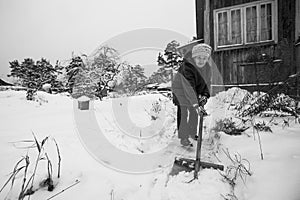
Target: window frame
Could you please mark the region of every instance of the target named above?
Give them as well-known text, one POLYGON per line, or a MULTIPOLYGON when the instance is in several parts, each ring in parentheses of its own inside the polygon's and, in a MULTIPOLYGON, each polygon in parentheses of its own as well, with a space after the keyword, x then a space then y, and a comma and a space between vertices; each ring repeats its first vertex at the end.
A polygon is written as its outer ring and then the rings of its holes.
POLYGON ((264 0, 260 1, 256 1, 248 3, 233 6, 216 9, 215 8, 213 12, 214 26, 214 44, 215 50, 233 47, 237 47, 264 43, 273 42, 277 43, 278 38, 277 33, 277 0, 264 0), (218 14, 220 13, 227 12, 228 23, 227 25, 228 33, 227 38, 230 42, 232 39, 232 30, 231 11, 233 11, 234 10, 240 10, 241 14, 240 13, 241 19, 241 43, 239 44, 234 44, 218 45, 219 40, 219 31, 218 14), (261 41, 261 6, 264 5, 269 5, 267 4, 271 4, 271 14, 272 14, 271 18, 272 38, 269 40, 265 40, 261 41), (257 40, 253 42, 247 42, 247 36, 246 13, 246 9, 250 7, 254 7, 255 6, 256 7, 257 17, 257 40))
POLYGON ((219 27, 218 18, 218 14, 226 12, 227 14, 227 27, 228 25, 227 32, 228 30, 227 38, 230 42, 232 39, 232 28, 231 23, 232 25, 231 18, 231 11, 236 10, 240 10, 241 14, 240 13, 241 23, 241 40, 242 42, 239 44, 231 44, 219 45, 218 48, 222 48, 230 46, 238 46, 243 45, 243 41, 244 36, 243 31, 243 23, 242 19, 243 13, 243 9, 236 6, 234 7, 230 7, 230 9, 222 9, 221 11, 215 12, 215 30, 218 30, 216 31, 215 32, 215 44, 217 44, 218 40, 219 27))

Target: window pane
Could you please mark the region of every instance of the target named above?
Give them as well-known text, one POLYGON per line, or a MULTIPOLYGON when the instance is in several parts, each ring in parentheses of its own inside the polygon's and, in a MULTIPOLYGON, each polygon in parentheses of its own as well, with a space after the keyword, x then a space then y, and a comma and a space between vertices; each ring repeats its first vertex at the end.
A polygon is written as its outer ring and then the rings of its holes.
POLYGON ((242 40, 241 35, 241 10, 237 9, 239 10, 232 10, 231 13, 231 43, 234 44, 241 44, 242 40))
POLYGON ((260 32, 261 37, 261 41, 270 40, 272 40, 272 14, 271 3, 267 4, 265 4, 261 5, 261 34, 260 32))
POLYGON ((227 12, 221 12, 223 13, 218 13, 218 46, 224 45, 228 44, 228 21, 227 12))
POLYGON ((247 7, 246 10, 246 42, 256 42, 257 40, 257 13, 256 6, 251 6, 253 7, 247 7))

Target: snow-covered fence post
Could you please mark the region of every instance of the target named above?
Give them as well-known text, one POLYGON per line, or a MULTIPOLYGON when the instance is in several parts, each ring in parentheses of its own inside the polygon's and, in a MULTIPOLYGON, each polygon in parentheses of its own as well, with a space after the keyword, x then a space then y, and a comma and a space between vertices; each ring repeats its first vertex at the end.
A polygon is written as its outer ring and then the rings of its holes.
POLYGON ((253 131, 253 136, 255 142, 255 133, 254 120, 254 116, 252 116, 250 122, 251 120, 251 123, 253 131))
POLYGON ((255 121, 254 116, 251 116, 251 123, 253 131, 253 136, 255 141, 255 130, 257 131, 258 139, 259 146, 260 150, 261 158, 263 161, 263 156, 262 145, 260 136, 259 131, 260 131, 259 128, 259 123, 255 123, 255 121))
POLYGON ((261 140, 259 132, 259 130, 257 130, 258 138, 260 150, 261 156, 261 160, 263 160, 263 154, 262 147, 261 140))

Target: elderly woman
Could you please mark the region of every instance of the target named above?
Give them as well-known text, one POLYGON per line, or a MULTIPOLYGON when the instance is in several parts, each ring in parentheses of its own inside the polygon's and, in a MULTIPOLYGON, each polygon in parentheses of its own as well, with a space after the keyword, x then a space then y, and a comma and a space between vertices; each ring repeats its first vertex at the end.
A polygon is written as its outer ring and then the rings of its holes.
POLYGON ((207 77, 203 78, 201 74, 201 69, 206 65, 207 65, 210 58, 211 52, 211 48, 208 44, 201 43, 194 46, 191 52, 186 54, 184 57, 183 62, 173 80, 172 83, 173 101, 176 106, 177 104, 177 120, 178 136, 180 140, 181 145, 186 146, 193 146, 188 137, 195 139, 197 138, 197 134, 198 116, 199 112, 206 113, 203 107, 206 103, 208 98, 210 97, 210 93, 206 81, 207 77))

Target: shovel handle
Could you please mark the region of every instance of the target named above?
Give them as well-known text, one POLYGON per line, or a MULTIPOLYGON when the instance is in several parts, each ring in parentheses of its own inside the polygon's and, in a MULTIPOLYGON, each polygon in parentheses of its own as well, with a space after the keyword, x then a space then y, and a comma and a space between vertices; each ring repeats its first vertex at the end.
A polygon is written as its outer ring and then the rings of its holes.
POLYGON ((194 177, 196 180, 198 177, 198 173, 200 169, 201 161, 200 162, 201 154, 202 139, 203 123, 203 114, 200 112, 198 119, 199 126, 198 133, 197 143, 196 154, 195 166, 194 177))

